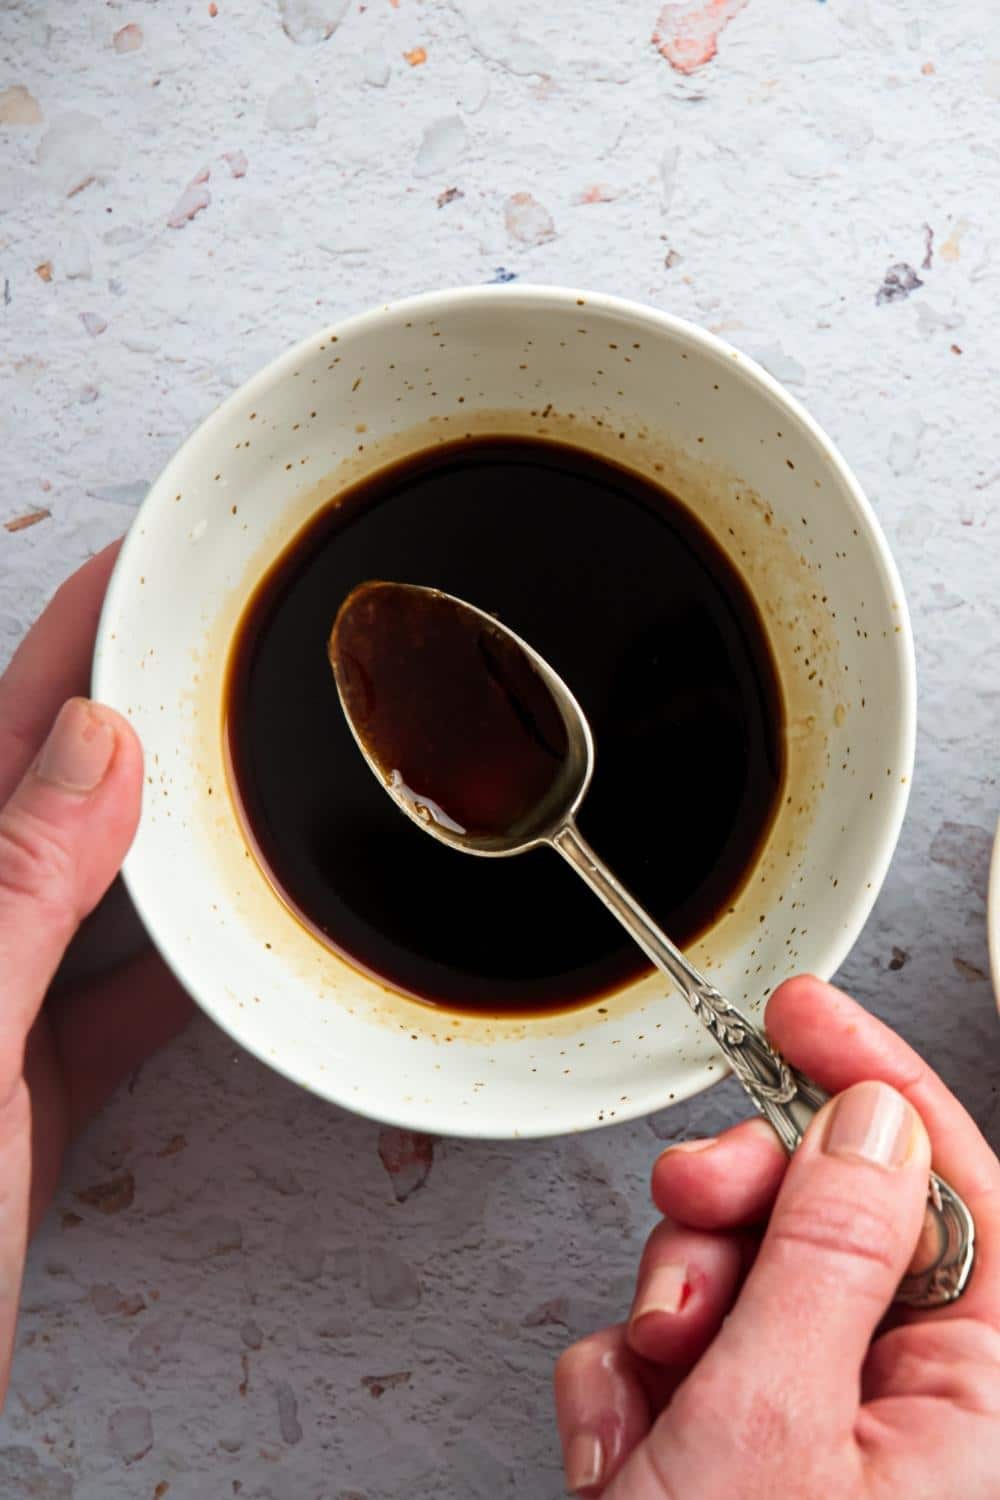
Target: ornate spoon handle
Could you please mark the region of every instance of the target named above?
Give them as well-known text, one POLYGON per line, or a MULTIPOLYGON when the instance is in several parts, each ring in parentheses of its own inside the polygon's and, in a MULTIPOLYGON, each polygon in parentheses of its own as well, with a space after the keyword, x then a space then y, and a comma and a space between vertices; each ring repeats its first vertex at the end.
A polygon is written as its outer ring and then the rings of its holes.
MULTIPOLYGON (((720 994, 656 925, 585 842, 572 822, 567 822, 552 837, 551 842, 621 922, 655 965, 670 977, 696 1015, 716 1041, 757 1109, 770 1121, 789 1153, 797 1148, 808 1125, 829 1095, 786 1062, 771 1046, 762 1030, 720 994)), ((974 1221, 962 1199, 935 1174, 931 1172, 924 1228, 914 1260, 896 1292, 896 1302, 927 1309, 947 1304, 962 1295, 974 1265, 974 1221)))

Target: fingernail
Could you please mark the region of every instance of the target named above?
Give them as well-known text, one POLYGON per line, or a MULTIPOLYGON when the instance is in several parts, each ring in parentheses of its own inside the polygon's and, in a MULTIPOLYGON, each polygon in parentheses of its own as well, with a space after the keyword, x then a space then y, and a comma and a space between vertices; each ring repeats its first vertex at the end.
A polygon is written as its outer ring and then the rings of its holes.
POLYGON ((36 774, 41 780, 73 793, 84 794, 94 791, 104 778, 112 759, 116 743, 116 735, 112 724, 100 716, 92 704, 83 699, 71 699, 63 706, 43 747, 35 767, 36 774))
POLYGON ((568 1494, 576 1494, 583 1490, 600 1484, 604 1470, 604 1454, 602 1442, 595 1434, 579 1432, 571 1438, 565 1450, 564 1467, 568 1494))
POLYGON ((650 1313, 676 1314, 683 1306, 689 1289, 687 1265, 679 1263, 669 1263, 655 1267, 647 1279, 637 1300, 630 1319, 633 1324, 650 1313))
POLYGON ((849 1089, 836 1100, 827 1132, 824 1148, 827 1154, 863 1161, 885 1168, 897 1168, 904 1164, 909 1156, 914 1131, 915 1117, 911 1108, 898 1092, 886 1084, 872 1081, 859 1084, 849 1089))
POLYGON ((716 1138, 710 1137, 678 1142, 667 1147, 664 1154, 675 1152, 683 1152, 694 1153, 706 1150, 716 1144, 716 1138))

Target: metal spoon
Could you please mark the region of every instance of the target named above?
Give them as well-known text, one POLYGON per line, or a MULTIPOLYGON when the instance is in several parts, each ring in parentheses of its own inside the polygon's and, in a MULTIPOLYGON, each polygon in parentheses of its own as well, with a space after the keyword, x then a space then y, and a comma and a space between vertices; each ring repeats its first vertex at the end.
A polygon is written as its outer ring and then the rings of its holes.
MULTIPOLYGON (((611 911, 649 958, 673 983, 720 1048, 757 1109, 770 1121, 788 1152, 796 1150, 811 1119, 830 1096, 783 1059, 771 1046, 763 1030, 733 1005, 699 972, 625 889, 581 835, 574 821, 593 774, 594 748, 590 727, 574 695, 548 663, 525 642, 487 613, 439 591, 398 584, 363 584, 342 606, 330 640, 330 658, 345 714, 365 759, 396 805, 428 835, 458 850, 482 857, 507 857, 547 844, 557 851, 611 911), (490 646, 483 659, 494 654, 497 641, 524 658, 552 699, 565 728, 566 746, 546 792, 512 830, 468 832, 437 801, 406 785, 396 768, 379 762, 356 716, 373 701, 371 682, 358 696, 355 661, 338 652, 338 630, 357 596, 405 590, 407 605, 426 604, 461 611, 464 628, 477 630, 490 646)), ((916 1255, 897 1292, 896 1301, 926 1309, 958 1299, 968 1282, 974 1259, 974 1222, 965 1204, 945 1182, 931 1173, 924 1229, 916 1255)))

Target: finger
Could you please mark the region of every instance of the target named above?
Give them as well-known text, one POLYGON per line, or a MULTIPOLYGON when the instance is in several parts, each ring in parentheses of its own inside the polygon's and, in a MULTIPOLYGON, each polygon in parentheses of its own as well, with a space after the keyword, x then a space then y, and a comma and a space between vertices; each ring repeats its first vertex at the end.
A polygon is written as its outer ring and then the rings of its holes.
POLYGON ((976 1222, 976 1261, 968 1288, 960 1300, 931 1314, 935 1319, 970 1316, 987 1318, 1000 1329, 1000 1162, 962 1105, 926 1063, 899 1037, 842 992, 814 978, 804 977, 786 982, 772 996, 767 1009, 767 1028, 776 1045, 791 1061, 834 1093, 866 1078, 881 1078, 898 1090, 917 1109, 930 1135, 934 1168, 960 1194, 976 1222))
POLYGON ((93 909, 114 878, 134 834, 141 800, 142 758, 137 739, 127 723, 111 710, 73 698, 61 709, 42 750, 0 814, 0 1101, 18 1082, 24 1042, 68 942, 82 918, 93 909))
POLYGON ((6 801, 34 759, 62 703, 88 691, 95 636, 107 583, 121 544, 116 542, 94 557, 63 583, 21 644, 0 681, 0 803, 6 801))
POLYGON ((787 1167, 788 1157, 773 1129, 761 1118, 750 1119, 726 1131, 715 1138, 682 1143, 663 1152, 653 1167, 652 1196, 657 1208, 670 1220, 703 1230, 732 1229, 761 1222, 769 1212, 787 1167))
POLYGON ((780 985, 767 1004, 766 1025, 772 1040, 795 1064, 834 1094, 863 1079, 880 1078, 902 1093, 921 1115, 932 1141, 935 1165, 962 1195, 1000 1187, 1000 1163, 961 1104, 928 1065, 900 1037, 843 992, 811 976, 803 976, 780 985))
POLYGON ((32 1239, 47 1212, 55 1193, 69 1136, 68 1121, 68 1103, 54 1048, 51 1028, 43 1008, 27 1039, 24 1058, 24 1080, 30 1100, 31 1125, 30 1142, 30 1178, 27 1219, 27 1239, 32 1239))
POLYGON ((649 1399, 634 1358, 627 1345, 625 1325, 619 1325, 593 1334, 567 1349, 557 1361, 554 1378, 556 1410, 568 1493, 589 1497, 599 1496, 649 1429, 651 1417, 649 1399))
POLYGON ((110 973, 65 993, 45 1007, 69 1102, 68 1130, 73 1134, 82 1128, 128 1074, 181 1031, 190 1019, 194 1004, 158 956, 150 950, 110 973))
POLYGON ((646 1360, 674 1369, 679 1379, 708 1346, 729 1311, 744 1267, 750 1259, 750 1239, 735 1234, 707 1233, 664 1222, 655 1227, 648 1239, 640 1263, 635 1294, 627 1327, 627 1340, 632 1350, 646 1360))
MULTIPOLYGON (((111 883, 135 830, 141 797, 142 755, 133 732, 114 712, 72 698, 59 712, 42 749, 0 812, 0 1184, 0 1403, 6 1390, 31 1206, 33 1133, 42 1128, 25 1076, 39 1075, 32 1056, 27 1056, 29 1037, 44 1045, 44 1030, 34 1026, 46 991, 74 929, 111 883)), ((63 1122, 51 1121, 53 1132, 60 1133, 63 1122)))
POLYGON ((0 1354, 0 1411, 5 1404, 17 1324, 23 1271, 28 1241, 43 1219, 55 1191, 67 1135, 66 1100, 54 1062, 50 1030, 43 1013, 32 1028, 24 1047, 23 1084, 13 1089, 0 1107, 0 1354))
POLYGON ((51 1005, 55 996, 64 994, 115 970, 139 955, 150 950, 150 938, 129 895, 123 877, 119 874, 93 912, 82 923, 68 948, 51 987, 46 1004, 51 1005))
POLYGON ((862 1378, 862 1396, 865 1403, 903 1398, 926 1397, 953 1403, 956 1408, 1000 1415, 1000 1334, 984 1322, 966 1319, 961 1322, 945 1320, 896 1328, 876 1339, 866 1361, 862 1378))
POLYGON ((917 1244, 923 1219, 931 1143, 916 1112, 899 1093, 884 1083, 869 1082, 856 1085, 823 1107, 791 1159, 760 1249, 733 1311, 707 1356, 729 1368, 755 1372, 741 1383, 751 1399, 761 1396, 760 1381, 766 1382, 766 1395, 792 1413, 807 1402, 839 1431, 856 1419, 861 1368, 873 1335, 891 1301, 917 1244))

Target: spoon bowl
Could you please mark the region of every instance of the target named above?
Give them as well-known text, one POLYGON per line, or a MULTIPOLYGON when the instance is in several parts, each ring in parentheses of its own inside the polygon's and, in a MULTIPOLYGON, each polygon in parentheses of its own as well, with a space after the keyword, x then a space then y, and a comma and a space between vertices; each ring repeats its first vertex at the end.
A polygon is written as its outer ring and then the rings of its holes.
MULTIPOLYGON (((340 700, 351 732, 366 762, 400 810, 430 836, 447 845, 481 857, 502 857, 519 854, 551 842, 561 827, 577 813, 593 776, 594 746, 591 728, 575 696, 554 669, 524 640, 489 613, 440 590, 408 584, 368 582, 355 589, 340 607, 327 648, 340 700), (541 690, 549 697, 565 732, 565 745, 545 793, 501 831, 475 831, 458 820, 423 786, 411 785, 401 768, 388 764, 375 747, 371 725, 377 709, 370 672, 359 658, 359 644, 347 638, 361 635, 369 623, 364 617, 388 600, 444 620, 461 621, 464 632, 475 641, 481 655, 488 659, 491 645, 502 640, 528 668, 541 690)), ((493 682, 502 690, 515 691, 502 675, 505 663, 495 661, 491 661, 493 682)))

